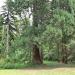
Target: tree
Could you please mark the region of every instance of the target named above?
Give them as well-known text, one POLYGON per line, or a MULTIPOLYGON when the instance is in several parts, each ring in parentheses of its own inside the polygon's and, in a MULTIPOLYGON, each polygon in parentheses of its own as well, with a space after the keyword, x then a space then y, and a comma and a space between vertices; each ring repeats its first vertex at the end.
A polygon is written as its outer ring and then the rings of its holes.
POLYGON ((73 16, 72 12, 71 12, 72 10, 71 10, 71 6, 69 5, 69 0, 63 1, 62 0, 58 0, 58 1, 53 0, 52 4, 54 5, 53 3, 55 3, 55 6, 54 7, 52 7, 53 9, 52 10, 53 10, 55 16, 53 16, 55 19, 54 22, 56 22, 56 24, 60 25, 60 27, 62 31, 62 39, 61 42, 62 42, 62 46, 61 47, 63 48, 61 49, 62 51, 61 52, 62 52, 62 55, 61 55, 62 57, 61 57, 61 61, 62 63, 67 63, 68 61, 67 61, 67 57, 68 57, 68 49, 67 49, 67 45, 71 39, 73 35, 74 32, 74 16, 73 16), (59 20, 57 20, 58 18, 59 20), (58 15, 57 14, 58 14, 58 15), (55 17, 56 17, 56 18, 55 17), (57 22, 56 21, 57 21, 57 22))
POLYGON ((9 51, 11 44, 11 40, 13 40, 13 36, 15 36, 13 34, 15 30, 16 32, 16 29, 14 25, 14 17, 12 13, 11 12, 11 7, 10 9, 9 2, 11 0, 9 0, 7 1, 5 6, 3 6, 3 11, 1 15, 2 15, 3 20, 2 24, 3 22, 3 35, 2 39, 3 43, 3 47, 4 45, 6 49, 5 52, 7 59, 8 57, 9 51))

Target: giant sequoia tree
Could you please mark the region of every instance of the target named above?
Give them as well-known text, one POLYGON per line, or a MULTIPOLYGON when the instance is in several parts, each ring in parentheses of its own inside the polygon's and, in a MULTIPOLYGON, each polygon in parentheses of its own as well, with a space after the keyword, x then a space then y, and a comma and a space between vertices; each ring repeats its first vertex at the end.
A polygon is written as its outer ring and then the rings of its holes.
MULTIPOLYGON (((46 17, 45 18, 46 14, 47 11, 46 10, 47 5, 46 7, 47 1, 45 0, 33 0, 33 36, 37 37, 38 39, 41 33, 38 32, 40 32, 39 27, 41 27, 41 30, 43 26, 44 28, 44 20, 46 17)), ((33 55, 33 63, 35 63, 39 64, 43 63, 43 60, 42 51, 40 51, 40 48, 38 46, 39 42, 38 41, 34 41, 33 44, 33 53, 32 51, 33 55)))

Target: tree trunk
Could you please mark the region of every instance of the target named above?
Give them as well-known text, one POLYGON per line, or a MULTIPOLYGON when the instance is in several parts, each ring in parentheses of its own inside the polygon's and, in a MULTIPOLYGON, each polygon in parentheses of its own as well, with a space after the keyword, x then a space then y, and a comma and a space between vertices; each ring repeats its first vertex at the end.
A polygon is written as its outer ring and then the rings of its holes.
POLYGON ((6 46, 6 57, 8 58, 9 46, 9 25, 7 25, 7 35, 6 46))
POLYGON ((6 56, 8 59, 9 54, 8 56, 9 50, 10 43, 9 40, 10 42, 10 37, 9 33, 10 29, 9 27, 10 25, 10 21, 9 10, 8 11, 6 21, 7 21, 6 25, 7 23, 6 28, 7 31, 6 36, 7 36, 6 41, 6 56))
MULTIPOLYGON (((38 0, 34 0, 33 3, 33 33, 34 37, 38 37, 37 38, 39 37, 39 32, 38 27, 40 19, 39 18, 40 14, 38 14, 38 10, 40 13, 40 9, 38 8, 39 6, 38 0)), ((34 41, 33 45, 32 56, 32 62, 35 64, 42 64, 43 62, 43 58, 41 57, 43 57, 42 54, 41 50, 39 49, 38 44, 37 46, 38 42, 39 41, 34 41), (34 44, 35 42, 36 44, 34 44), (36 42, 37 42, 37 43, 36 43, 36 42)))
POLYGON ((42 64, 43 62, 42 53, 40 51, 39 47, 35 44, 33 44, 33 48, 32 55, 32 62, 35 64, 42 64))

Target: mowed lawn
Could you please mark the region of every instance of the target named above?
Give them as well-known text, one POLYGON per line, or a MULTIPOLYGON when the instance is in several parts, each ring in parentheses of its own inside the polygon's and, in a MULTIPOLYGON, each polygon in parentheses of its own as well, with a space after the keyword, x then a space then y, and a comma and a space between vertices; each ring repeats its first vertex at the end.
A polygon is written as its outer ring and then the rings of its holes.
POLYGON ((0 70, 0 75, 75 75, 75 68, 70 69, 72 68, 55 68, 57 69, 54 69, 50 70, 52 69, 48 70, 0 70))
POLYGON ((21 69, 8 69, 0 70, 0 75, 75 75, 75 65, 73 64, 69 64, 67 65, 61 64, 54 62, 47 62, 45 63, 47 64, 43 65, 32 67, 21 69))

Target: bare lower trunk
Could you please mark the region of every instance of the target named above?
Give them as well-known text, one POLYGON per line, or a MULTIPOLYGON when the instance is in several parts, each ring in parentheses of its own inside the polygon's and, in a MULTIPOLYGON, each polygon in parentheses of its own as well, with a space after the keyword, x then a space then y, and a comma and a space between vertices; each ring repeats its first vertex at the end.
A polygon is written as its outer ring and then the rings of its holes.
POLYGON ((39 49, 37 45, 35 44, 33 44, 33 48, 32 55, 32 62, 35 64, 42 64, 43 62, 43 58, 42 54, 39 49))
POLYGON ((7 35, 6 46, 6 57, 8 57, 9 47, 9 25, 7 25, 7 35))

